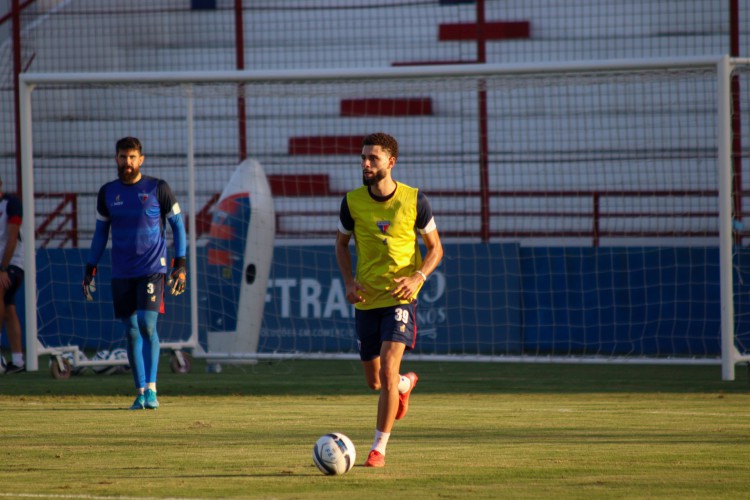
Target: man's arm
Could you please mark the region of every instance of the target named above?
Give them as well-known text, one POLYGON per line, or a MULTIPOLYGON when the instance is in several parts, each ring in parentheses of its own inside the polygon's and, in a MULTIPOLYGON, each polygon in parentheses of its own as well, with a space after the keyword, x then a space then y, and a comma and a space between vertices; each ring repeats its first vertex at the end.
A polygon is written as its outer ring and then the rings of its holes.
POLYGON ((177 200, 167 182, 163 180, 159 180, 157 188, 157 194, 163 217, 165 217, 171 228, 173 237, 174 251, 174 257, 171 264, 172 269, 169 273, 166 284, 169 290, 172 295, 180 295, 186 290, 186 245, 187 240, 185 228, 181 213, 181 209, 177 200))
POLYGON ((395 279, 396 286, 391 293, 392 297, 402 300, 406 300, 415 296, 420 287, 439 264, 443 256, 443 249, 430 204, 424 193, 420 191, 417 200, 417 227, 427 248, 427 252, 420 267, 412 275, 395 279))
POLYGON ((110 222, 101 219, 97 219, 96 223, 94 235, 92 239, 90 250, 82 283, 83 294, 87 301, 93 301, 93 294, 96 290, 95 278, 97 271, 97 265, 104 252, 108 238, 110 226, 110 222))
POLYGON ((11 281, 7 273, 7 267, 9 264, 15 251, 18 241, 20 229, 20 225, 9 220, 6 231, 7 238, 5 247, 2 256, 2 260, 0 263, 0 286, 6 290, 10 287, 11 281))
POLYGON ((175 258, 185 258, 186 254, 186 245, 187 240, 185 226, 181 214, 179 213, 172 216, 167 219, 170 225, 172 231, 174 248, 174 254, 175 258))
POLYGON ((167 282, 171 295, 179 295, 185 291, 186 285, 186 233, 183 221, 179 212, 167 218, 173 233, 174 253, 175 257, 172 263, 172 268, 167 282))
POLYGON ((339 271, 344 282, 346 297, 348 301, 353 304, 365 301, 360 292, 366 289, 355 280, 352 269, 352 261, 349 246, 351 235, 337 231, 337 236, 335 246, 335 253, 339 271))
POLYGON ((431 206, 425 194, 421 190, 418 195, 417 209, 418 213, 417 220, 417 226, 424 242, 427 248, 427 253, 424 258, 420 268, 417 274, 424 280, 430 275, 439 264, 443 256, 443 249, 435 221, 432 212, 431 206))
POLYGON ((106 187, 102 186, 97 194, 96 217, 95 229, 91 244, 87 263, 95 268, 100 260, 106 248, 107 241, 108 241, 111 222, 106 200, 106 187))
POLYGON ((174 247, 174 255, 175 259, 186 257, 186 244, 187 240, 185 227, 181 213, 181 208, 168 183, 163 180, 159 180, 157 188, 157 194, 162 215, 166 219, 170 226, 172 231, 174 247))
POLYGON ((427 252, 422 262, 421 267, 410 276, 397 278, 394 279, 395 286, 391 293, 394 298, 401 300, 407 300, 415 296, 420 287, 439 264, 443 255, 443 250, 440 238, 437 229, 433 228, 430 232, 422 233, 422 238, 427 248, 427 252))
POLYGON ((0 263, 0 267, 4 269, 9 265, 18 243, 20 231, 20 224, 9 222, 7 226, 7 239, 0 263))
POLYGON ((422 238, 425 244, 427 251, 419 270, 427 277, 432 273, 442 260, 444 252, 439 234, 437 229, 434 230, 428 233, 423 233, 422 238))
MULTIPOLYGON (((5 217, 7 218, 6 237, 5 246, 2 253, 0 264, 4 272, 10 264, 19 240, 20 228, 22 221, 22 207, 20 199, 14 196, 9 196, 6 208, 5 217)), ((3 288, 10 286, 10 281, 5 274, 3 281, 3 288)))
POLYGON ((96 222, 94 234, 91 242, 89 255, 87 263, 93 266, 96 266, 100 260, 105 250, 109 235, 110 224, 108 221, 98 220, 96 222))

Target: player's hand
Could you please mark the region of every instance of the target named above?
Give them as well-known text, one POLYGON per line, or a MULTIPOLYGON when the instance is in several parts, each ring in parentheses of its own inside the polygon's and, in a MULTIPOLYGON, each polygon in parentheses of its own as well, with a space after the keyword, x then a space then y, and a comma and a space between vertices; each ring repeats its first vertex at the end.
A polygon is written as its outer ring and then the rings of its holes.
POLYGON ((9 289, 12 284, 12 282, 8 274, 7 268, 2 268, 4 269, 0 269, 0 290, 5 291, 9 289))
POLYGON ((97 267, 91 264, 87 264, 82 284, 83 294, 87 301, 93 301, 93 297, 92 293, 96 291, 95 280, 95 276, 97 272, 97 267))
POLYGON ((394 287, 390 295, 399 300, 410 300, 414 298, 420 285, 425 282, 418 275, 414 276, 394 278, 394 287))
POLYGON ((185 257, 179 257, 172 260, 172 270, 167 281, 167 285, 169 288, 171 294, 175 296, 182 294, 185 290, 186 286, 186 261, 185 257))
POLYGON ((360 293, 366 291, 365 287, 360 284, 355 280, 354 280, 346 285, 346 298, 349 303, 354 304, 362 302, 365 302, 365 298, 360 293))

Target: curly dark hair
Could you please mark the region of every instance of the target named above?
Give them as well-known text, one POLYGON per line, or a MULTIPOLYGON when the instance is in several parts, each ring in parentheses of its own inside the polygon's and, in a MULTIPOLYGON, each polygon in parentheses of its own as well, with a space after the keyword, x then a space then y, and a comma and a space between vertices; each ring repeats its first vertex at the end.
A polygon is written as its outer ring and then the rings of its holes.
POLYGON ((364 137, 362 145, 365 146, 373 146, 378 145, 384 150, 389 152, 392 157, 398 158, 398 143, 396 139, 390 135, 382 132, 377 132, 364 137))
POLYGON ((132 137, 125 137, 117 141, 116 146, 116 152, 123 151, 132 150, 136 150, 140 153, 142 153, 142 145, 138 138, 132 137))

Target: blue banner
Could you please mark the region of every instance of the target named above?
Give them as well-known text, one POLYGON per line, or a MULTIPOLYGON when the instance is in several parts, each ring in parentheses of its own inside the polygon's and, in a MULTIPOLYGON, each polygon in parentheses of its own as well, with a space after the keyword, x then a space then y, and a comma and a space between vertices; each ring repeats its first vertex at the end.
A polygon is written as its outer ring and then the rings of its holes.
MULTIPOLYGON (((526 355, 553 355, 720 356, 720 317, 718 248, 589 248, 521 247, 516 244, 446 244, 444 261, 431 276, 420 294, 417 310, 418 337, 415 352, 426 354, 526 355)), ((324 246, 276 246, 265 299, 259 352, 286 352, 357 353, 352 306, 346 302, 332 244, 324 246)), ((80 287, 87 251, 42 249, 37 253, 39 339, 46 345, 76 344, 93 350, 122 345, 122 326, 113 319, 108 268, 109 251, 100 264, 96 300, 92 303, 84 302, 80 287)), ((188 281, 188 287, 199 286, 199 338, 205 347, 206 332, 218 330, 234 318, 238 294, 210 275, 206 248, 198 249, 199 277, 188 281)), ((739 250, 735 268, 736 326, 738 347, 750 348, 750 250, 739 250)), ((159 335, 165 342, 189 339, 190 301, 187 293, 178 297, 166 296, 167 313, 159 320, 159 335)), ((18 292, 19 313, 23 314, 23 292, 18 292)))

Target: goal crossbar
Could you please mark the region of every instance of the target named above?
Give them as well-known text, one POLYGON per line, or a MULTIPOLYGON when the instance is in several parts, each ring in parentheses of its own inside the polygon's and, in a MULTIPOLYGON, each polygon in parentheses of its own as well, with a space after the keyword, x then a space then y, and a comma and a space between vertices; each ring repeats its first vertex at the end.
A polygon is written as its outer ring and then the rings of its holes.
MULTIPOLYGON (((23 86, 45 83, 83 84, 100 84, 135 83, 148 84, 223 83, 280 82, 306 80, 320 81, 349 80, 391 80, 403 78, 456 77, 476 77, 504 75, 527 75, 561 73, 586 73, 594 71, 622 71, 701 68, 715 67, 725 59, 721 57, 676 57, 670 58, 606 60, 544 63, 437 65, 401 66, 384 68, 380 67, 346 68, 307 70, 247 70, 225 71, 128 72, 21 73, 19 80, 23 86)), ((731 64, 738 63, 747 64, 750 58, 726 58, 731 64)))

